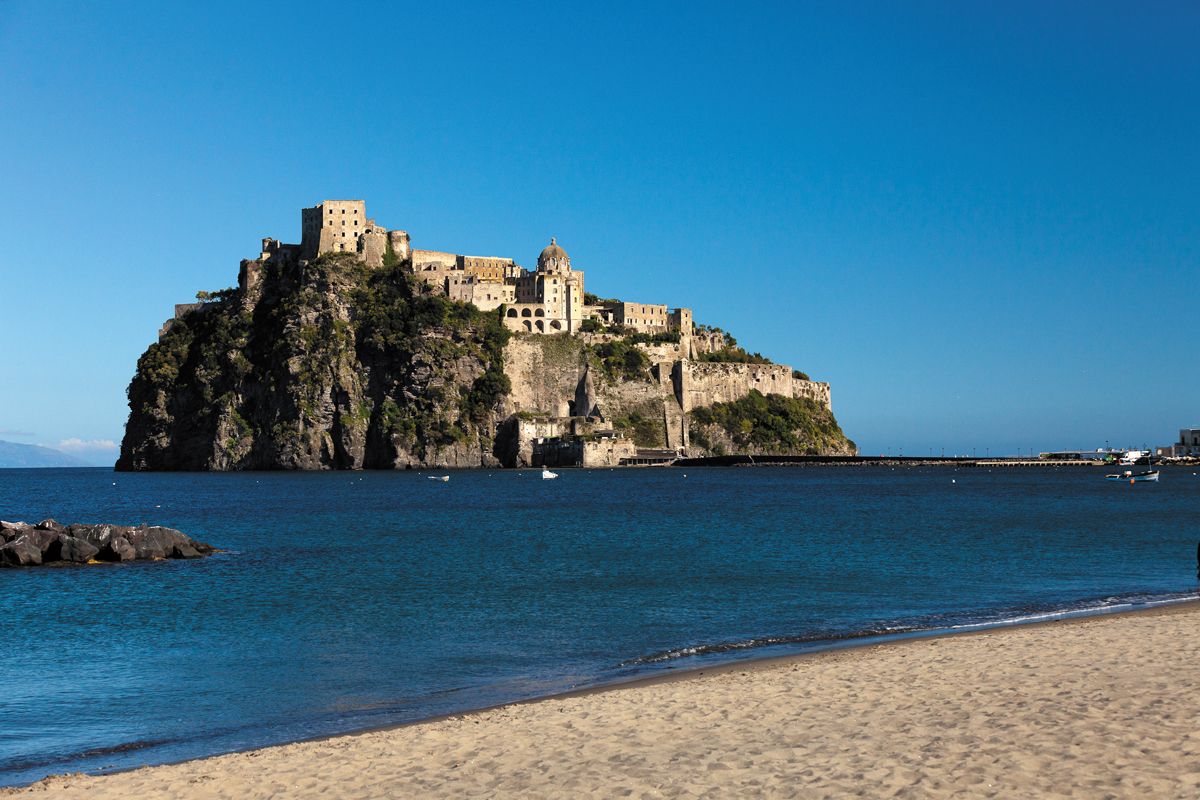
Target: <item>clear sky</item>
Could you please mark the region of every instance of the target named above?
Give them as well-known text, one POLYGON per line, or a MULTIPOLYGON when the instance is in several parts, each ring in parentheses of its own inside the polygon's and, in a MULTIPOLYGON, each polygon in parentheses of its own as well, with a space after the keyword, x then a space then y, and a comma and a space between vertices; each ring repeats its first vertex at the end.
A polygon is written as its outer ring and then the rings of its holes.
POLYGON ((1200 10, 1195 3, 697 3, 91 3, 9 0, 0 4, 0 375, 0 439, 57 446, 111 461, 127 415, 124 392, 136 361, 176 302, 235 283, 239 259, 256 255, 261 236, 299 241, 301 208, 328 198, 363 198, 379 223, 409 231, 416 247, 512 257, 529 267, 553 234, 598 294, 693 307, 698 320, 730 329, 745 346, 831 382, 837 418, 866 453, 989 452, 1169 443, 1182 425, 1200 425, 1200 10))

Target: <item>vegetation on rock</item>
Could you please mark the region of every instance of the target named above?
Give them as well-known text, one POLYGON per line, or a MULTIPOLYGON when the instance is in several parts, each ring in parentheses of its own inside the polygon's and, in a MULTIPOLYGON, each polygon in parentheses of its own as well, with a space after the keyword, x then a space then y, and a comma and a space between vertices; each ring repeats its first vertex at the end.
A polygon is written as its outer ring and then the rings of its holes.
POLYGON ((508 335, 498 316, 418 289, 393 254, 390 265, 370 270, 350 254, 329 254, 304 265, 264 270, 261 295, 251 298, 230 290, 208 295, 206 304, 175 321, 169 331, 142 356, 128 391, 131 413, 118 469, 231 469, 389 467, 429 464, 476 466, 495 463, 491 453, 498 407, 510 390, 502 359, 508 335))
POLYGON ((693 443, 717 454, 738 450, 759 453, 822 454, 853 453, 856 445, 845 437, 831 411, 823 405, 807 398, 791 398, 779 395, 765 395, 753 389, 749 395, 731 403, 717 403, 709 407, 696 409, 691 412, 691 438, 693 443))

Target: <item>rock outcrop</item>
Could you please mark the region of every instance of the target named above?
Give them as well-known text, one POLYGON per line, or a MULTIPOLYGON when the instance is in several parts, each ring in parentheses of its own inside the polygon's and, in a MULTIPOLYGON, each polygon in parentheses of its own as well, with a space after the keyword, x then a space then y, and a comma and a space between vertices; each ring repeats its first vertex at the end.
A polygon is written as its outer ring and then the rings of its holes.
POLYGON ((638 334, 605 332, 547 335, 511 334, 502 323, 504 307, 486 313, 435 292, 392 252, 383 266, 369 266, 349 252, 309 260, 263 259, 243 262, 238 288, 204 295, 206 301, 184 309, 140 359, 128 392, 130 412, 117 470, 241 470, 384 469, 521 466, 532 463, 534 444, 551 440, 565 452, 601 453, 614 464, 637 448, 662 449, 692 456, 740 452, 854 453, 831 415, 829 386, 743 350, 724 332, 638 334), (724 434, 703 415, 704 408, 737 401, 755 393, 789 399, 788 428, 767 417, 767 438, 724 434))
POLYGON ((0 522, 0 566, 10 567, 131 561, 144 559, 197 558, 211 554, 215 551, 211 546, 194 540, 177 530, 158 526, 121 526, 105 524, 82 524, 62 525, 50 518, 34 525, 22 522, 0 522))
POLYGON ((502 348, 508 335, 495 312, 487 313, 421 291, 399 266, 370 269, 351 256, 328 255, 307 263, 244 263, 241 289, 215 293, 207 304, 179 318, 142 357, 128 391, 130 413, 117 470, 184 470, 331 469, 496 466, 495 434, 508 384, 502 365, 502 348))

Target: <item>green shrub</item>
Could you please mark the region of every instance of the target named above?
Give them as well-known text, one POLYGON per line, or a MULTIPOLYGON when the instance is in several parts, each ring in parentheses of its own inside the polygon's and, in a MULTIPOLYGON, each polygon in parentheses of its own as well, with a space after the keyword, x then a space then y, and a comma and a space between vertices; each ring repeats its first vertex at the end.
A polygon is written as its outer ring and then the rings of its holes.
POLYGON ((717 403, 710 407, 696 409, 690 413, 692 421, 698 425, 715 425, 723 429, 739 447, 763 452, 816 454, 854 445, 844 435, 830 410, 823 405, 807 398, 792 398, 779 395, 764 395, 753 389, 747 396, 730 403, 717 403))

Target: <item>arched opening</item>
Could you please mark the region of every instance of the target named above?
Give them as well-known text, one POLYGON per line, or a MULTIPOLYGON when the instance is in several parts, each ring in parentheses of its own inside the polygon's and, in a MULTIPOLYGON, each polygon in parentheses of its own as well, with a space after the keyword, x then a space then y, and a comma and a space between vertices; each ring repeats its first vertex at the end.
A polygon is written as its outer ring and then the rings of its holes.
POLYGON ((524 330, 529 333, 532 329, 531 323, 528 319, 523 322, 524 330))
POLYGON ((552 320, 550 323, 551 328, 557 330, 561 330, 562 326, 559 320, 552 320))
POLYGON ((521 310, 521 316, 527 318, 532 316, 530 308, 526 308, 521 310))
POLYGON ((512 308, 508 308, 506 315, 507 317, 514 318, 518 317, 518 313, 516 309, 512 308))
POLYGON ((535 312, 535 316, 538 317, 544 317, 545 313, 544 309, 540 308, 538 308, 535 312))
POLYGON ((544 322, 541 320, 536 320, 536 327, 539 332, 545 332, 544 322))

